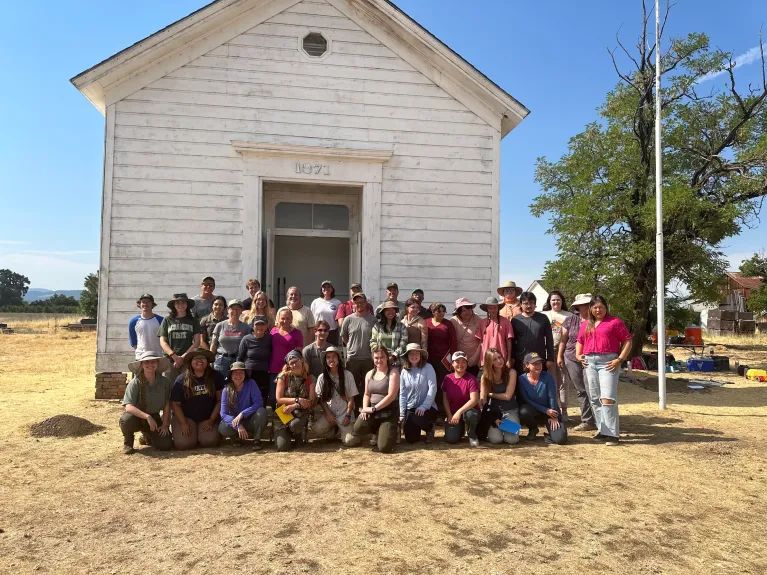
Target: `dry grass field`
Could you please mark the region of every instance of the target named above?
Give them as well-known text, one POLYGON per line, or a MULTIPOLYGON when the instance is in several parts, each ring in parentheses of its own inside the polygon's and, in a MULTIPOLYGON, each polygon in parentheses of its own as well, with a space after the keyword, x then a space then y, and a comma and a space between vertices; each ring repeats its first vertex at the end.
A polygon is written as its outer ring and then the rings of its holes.
MULTIPOLYGON (((117 403, 92 400, 95 333, 65 333, 48 320, 18 322, 19 333, 0 337, 0 573, 278 573, 371 574, 631 573, 635 574, 764 573, 767 557, 764 523, 767 512, 767 386, 730 374, 713 376, 731 383, 705 392, 690 392, 681 381, 670 382, 669 410, 659 413, 652 374, 636 373, 637 383, 620 383, 623 444, 615 449, 592 443, 589 433, 572 433, 570 445, 546 447, 541 441, 509 448, 447 448, 439 441, 430 447, 403 448, 391 455, 372 453, 366 448, 342 449, 335 443, 315 443, 287 455, 228 447, 185 453, 159 453, 145 447, 132 456, 122 456, 117 403), (80 438, 31 438, 28 426, 56 414, 76 414, 104 428, 80 438)), ((730 342, 716 349, 750 364, 767 364, 767 338, 730 342)), ((690 374, 673 374, 675 381, 690 374)))

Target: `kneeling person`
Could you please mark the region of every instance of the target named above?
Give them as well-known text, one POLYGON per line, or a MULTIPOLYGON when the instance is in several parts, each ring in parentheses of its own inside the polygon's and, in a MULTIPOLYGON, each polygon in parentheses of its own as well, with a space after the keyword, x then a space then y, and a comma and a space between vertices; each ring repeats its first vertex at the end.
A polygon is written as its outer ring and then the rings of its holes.
POLYGON ((355 397, 358 393, 354 377, 348 370, 344 369, 341 358, 341 349, 330 345, 322 354, 323 372, 319 375, 316 385, 316 394, 323 413, 314 423, 313 431, 318 437, 336 438, 341 439, 344 445, 359 445, 359 439, 353 435, 355 397))
POLYGON ((469 442, 472 447, 479 447, 479 442, 476 430, 480 414, 476 407, 479 401, 479 387, 476 379, 468 370, 468 361, 465 353, 457 350, 452 357, 454 372, 447 375, 443 383, 443 402, 446 415, 445 438, 446 442, 454 444, 459 442, 465 431, 469 438, 469 442))
POLYGON ((309 417, 316 402, 316 396, 314 382, 300 351, 292 350, 285 357, 285 363, 276 380, 276 403, 278 410, 281 406, 290 419, 287 423, 283 423, 279 414, 275 414, 274 424, 276 451, 288 451, 293 447, 292 439, 299 445, 306 441, 309 417))
POLYGON ((222 393, 220 411, 221 420, 218 429, 221 436, 239 440, 253 439, 253 450, 260 450, 262 431, 267 419, 267 414, 264 404, 262 395, 256 382, 251 378, 246 378, 246 365, 242 362, 234 362, 230 368, 227 384, 222 393))

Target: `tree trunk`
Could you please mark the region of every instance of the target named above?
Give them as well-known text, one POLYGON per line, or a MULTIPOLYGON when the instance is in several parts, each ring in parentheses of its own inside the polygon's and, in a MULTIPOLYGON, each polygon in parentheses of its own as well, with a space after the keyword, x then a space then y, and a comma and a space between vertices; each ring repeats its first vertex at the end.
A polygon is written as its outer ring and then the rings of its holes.
POLYGON ((655 288, 654 284, 655 278, 655 260, 649 260, 643 264, 640 272, 636 278, 635 285, 638 295, 633 308, 633 316, 628 327, 631 331, 632 335, 632 346, 630 357, 640 356, 648 334, 647 324, 648 316, 654 294, 655 288))

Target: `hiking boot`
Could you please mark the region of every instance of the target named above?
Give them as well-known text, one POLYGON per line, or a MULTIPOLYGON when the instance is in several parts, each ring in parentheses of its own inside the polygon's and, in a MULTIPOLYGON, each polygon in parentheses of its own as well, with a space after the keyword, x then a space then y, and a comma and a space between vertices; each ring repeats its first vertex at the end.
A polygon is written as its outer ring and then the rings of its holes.
POLYGON ((425 443, 429 444, 433 443, 435 436, 435 430, 433 426, 431 429, 426 432, 425 443))
POLYGON ((134 445, 124 444, 122 450, 123 454, 128 455, 132 454, 136 451, 135 450, 133 446, 134 445))
POLYGON ((597 429, 596 425, 582 422, 574 427, 573 426, 573 431, 592 431, 597 429))

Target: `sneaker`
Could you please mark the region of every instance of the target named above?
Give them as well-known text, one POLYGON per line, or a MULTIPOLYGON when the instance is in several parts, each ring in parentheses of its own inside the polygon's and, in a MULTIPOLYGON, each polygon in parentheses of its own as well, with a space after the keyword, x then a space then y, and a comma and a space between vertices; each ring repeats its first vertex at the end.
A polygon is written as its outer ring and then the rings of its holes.
POLYGON ((469 438, 469 442, 470 446, 474 448, 478 448, 479 446, 479 440, 476 438, 469 438))
POLYGON ((425 443, 429 444, 433 443, 435 436, 435 430, 433 426, 431 429, 426 432, 425 443))
POLYGON ((141 432, 138 439, 139 445, 146 446, 150 445, 149 437, 147 436, 146 432, 141 432))
POLYGON ((135 451, 133 445, 124 444, 122 450, 123 454, 128 455, 133 454, 135 451))
POLYGON ((593 424, 585 423, 581 423, 573 427, 573 431, 592 431, 597 429, 595 425, 593 424))
POLYGON ((596 434, 591 438, 595 441, 601 441, 605 440, 607 436, 603 435, 601 432, 596 434))
POLYGON ((621 443, 619 437, 608 436, 604 436, 605 444, 607 446, 617 446, 621 443))

